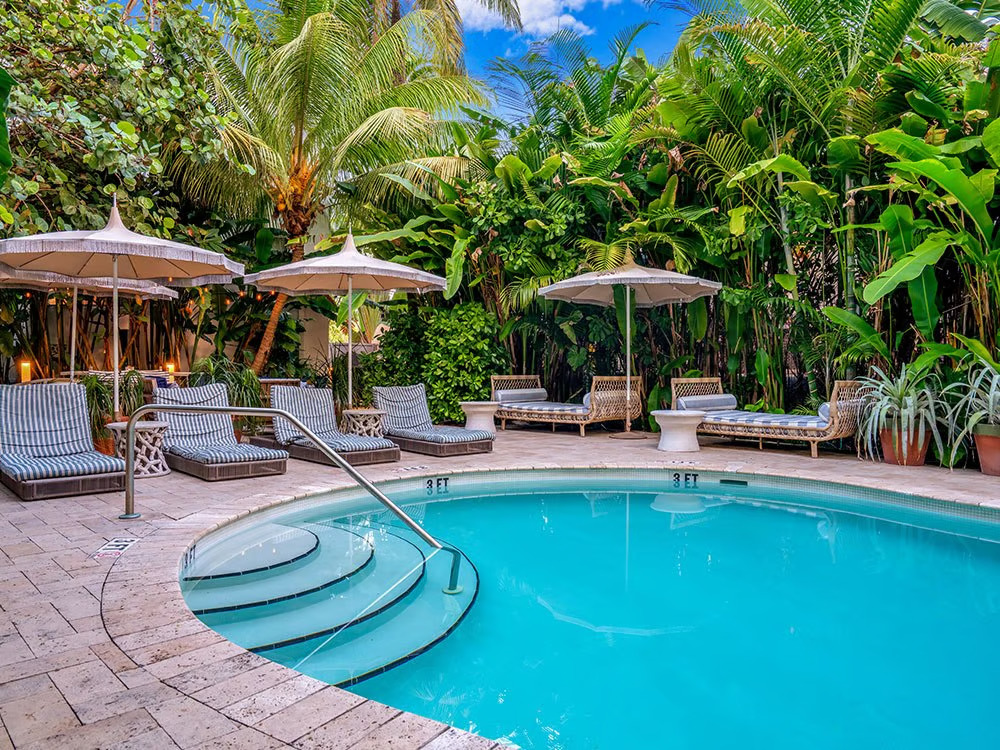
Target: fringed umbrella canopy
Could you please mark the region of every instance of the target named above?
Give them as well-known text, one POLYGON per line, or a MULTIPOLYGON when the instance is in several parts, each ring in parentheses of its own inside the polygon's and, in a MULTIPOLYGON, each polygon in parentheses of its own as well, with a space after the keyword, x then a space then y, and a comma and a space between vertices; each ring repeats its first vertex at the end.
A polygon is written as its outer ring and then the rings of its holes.
POLYGON ((631 263, 610 271, 584 273, 541 288, 538 293, 547 298, 605 306, 614 306, 614 286, 626 286, 634 291, 632 303, 637 307, 646 308, 672 303, 689 302, 700 297, 716 294, 722 287, 721 283, 670 271, 646 267, 631 263))
MULTIPOLYGON (((615 305, 614 286, 625 286, 626 354, 626 414, 631 414, 631 305, 648 308, 670 303, 689 302, 698 298, 716 294, 722 287, 721 283, 665 270, 646 267, 631 262, 614 270, 584 273, 539 289, 539 294, 547 298, 603 306, 615 305)), ((625 420, 625 432, 620 437, 632 437, 630 420, 625 420)))
POLYGON ((352 332, 353 294, 355 290, 374 291, 407 290, 421 293, 444 289, 447 283, 444 278, 394 262, 381 260, 364 255, 357 250, 352 234, 348 233, 343 248, 335 254, 310 258, 245 276, 244 282, 262 289, 272 290, 291 295, 332 294, 348 294, 348 407, 353 403, 353 345, 352 332))
MULTIPOLYGON (((119 281, 124 278, 135 280, 153 280, 168 284, 212 276, 223 276, 229 280, 244 273, 244 267, 219 253, 172 241, 138 234, 125 227, 120 217, 115 199, 107 225, 103 229, 95 231, 79 230, 49 233, 0 240, 0 262, 22 271, 55 273, 78 278, 112 277, 113 323, 117 326, 119 281)), ((113 337, 114 399, 115 416, 119 415, 119 345, 117 328, 113 337)))
POLYGON ((342 249, 335 254, 308 258, 304 260, 266 270, 246 276, 244 282, 261 288, 272 289, 294 295, 347 293, 348 289, 371 291, 406 290, 421 292, 443 290, 447 284, 444 278, 394 262, 381 260, 365 255, 358 251, 353 236, 349 233, 342 249))
MULTIPOLYGON (((112 278, 76 278, 53 273, 22 271, 0 264, 0 287, 16 289, 28 289, 46 291, 75 289, 95 296, 110 297, 113 293, 114 282, 112 278)), ((173 300, 178 299, 178 292, 150 281, 126 279, 119 279, 118 285, 119 291, 133 294, 144 299, 173 300)))
POLYGON ((115 202, 106 227, 95 231, 63 231, 0 240, 0 262, 20 270, 48 272, 77 277, 113 277, 116 260, 118 279, 154 280, 164 283, 207 276, 222 275, 231 279, 244 273, 244 266, 221 254, 189 245, 133 232, 124 226, 115 202))

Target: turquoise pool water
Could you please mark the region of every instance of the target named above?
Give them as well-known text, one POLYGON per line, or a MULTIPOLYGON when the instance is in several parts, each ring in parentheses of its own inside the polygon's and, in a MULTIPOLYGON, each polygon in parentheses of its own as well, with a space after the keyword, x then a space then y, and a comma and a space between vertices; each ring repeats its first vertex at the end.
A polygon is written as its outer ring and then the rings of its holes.
MULTIPOLYGON (((858 507, 827 488, 810 491, 731 487, 705 482, 697 490, 662 481, 627 481, 607 476, 554 486, 538 483, 452 490, 445 502, 428 502, 424 492, 411 494, 407 507, 435 535, 459 547, 478 568, 478 598, 454 630, 430 650, 349 688, 361 695, 525 748, 609 749, 628 748, 983 748, 1000 746, 1000 723, 993 718, 1000 693, 1000 549, 996 525, 906 509, 878 509, 879 519, 833 508, 858 507)), ((336 518, 354 528, 393 529, 383 514, 347 517, 316 507, 286 519, 292 526, 336 518)), ((300 648, 285 662, 309 674, 314 647, 300 648)))

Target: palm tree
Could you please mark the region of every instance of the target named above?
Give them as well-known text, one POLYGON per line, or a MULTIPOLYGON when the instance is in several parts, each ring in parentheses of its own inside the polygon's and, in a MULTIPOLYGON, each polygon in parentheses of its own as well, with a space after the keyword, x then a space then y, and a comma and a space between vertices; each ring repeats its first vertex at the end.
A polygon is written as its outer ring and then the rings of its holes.
MULTIPOLYGON (((200 165, 178 154, 171 169, 187 192, 243 215, 274 212, 287 235, 293 261, 303 259, 307 235, 316 218, 336 197, 338 181, 349 179, 358 186, 354 207, 398 187, 394 180, 426 178, 430 172, 448 177, 463 173, 469 164, 462 157, 436 156, 449 131, 440 117, 457 112, 460 105, 486 102, 480 85, 466 76, 413 64, 421 51, 438 49, 439 22, 431 11, 414 9, 383 29, 376 39, 371 34, 373 12, 369 0, 283 0, 278 8, 217 50, 211 72, 217 105, 231 120, 222 135, 228 157, 200 165)), ((267 362, 286 297, 278 295, 252 366, 258 374, 267 362)))

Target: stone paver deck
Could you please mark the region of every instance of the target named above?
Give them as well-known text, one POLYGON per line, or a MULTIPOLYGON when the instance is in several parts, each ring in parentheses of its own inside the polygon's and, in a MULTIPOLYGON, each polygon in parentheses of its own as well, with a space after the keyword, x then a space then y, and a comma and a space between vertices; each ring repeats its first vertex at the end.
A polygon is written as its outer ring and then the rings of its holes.
MULTIPOLYGON (((292 460, 285 476, 208 484, 180 474, 137 482, 138 521, 120 521, 121 494, 22 503, 0 489, 0 748, 213 748, 394 748, 398 750, 471 750, 501 747, 492 741, 370 701, 302 675, 242 649, 203 626, 184 605, 177 580, 180 557, 193 540, 212 527, 255 509, 299 496, 351 485, 340 470, 292 460), (141 539, 118 560, 94 559, 93 554, 106 540, 126 535, 141 539)), ((614 441, 598 431, 584 439, 568 432, 518 430, 501 433, 492 454, 441 459, 404 453, 400 462, 361 469, 373 481, 483 469, 593 467, 678 468, 769 474, 833 481, 934 497, 957 502, 1000 507, 997 479, 966 471, 874 465, 843 454, 812 460, 803 448, 759 450, 718 444, 692 455, 656 452, 656 441, 614 441)))

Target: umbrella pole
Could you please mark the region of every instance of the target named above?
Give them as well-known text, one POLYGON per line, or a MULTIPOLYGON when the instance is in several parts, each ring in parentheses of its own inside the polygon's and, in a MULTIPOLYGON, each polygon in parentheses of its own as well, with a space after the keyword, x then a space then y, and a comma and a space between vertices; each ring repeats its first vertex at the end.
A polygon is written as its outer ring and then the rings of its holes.
POLYGON ((74 286, 73 289, 71 317, 70 346, 70 380, 72 383, 75 379, 75 357, 76 351, 77 319, 78 287, 74 286))
POLYGON ((352 376, 353 364, 352 321, 353 315, 353 277, 348 275, 348 303, 347 326, 348 348, 348 409, 352 408, 353 404, 353 380, 352 376))
POLYGON ((118 255, 113 255, 112 260, 113 275, 112 302, 112 319, 111 323, 113 352, 113 388, 114 418, 118 420, 120 413, 119 374, 119 334, 118 325, 119 309, 118 286, 118 255))
POLYGON ((631 378, 631 307, 630 302, 632 287, 625 285, 626 339, 626 412, 624 421, 625 425, 624 432, 613 434, 609 437, 621 439, 645 439, 645 433, 631 431, 631 403, 632 397, 631 378))

